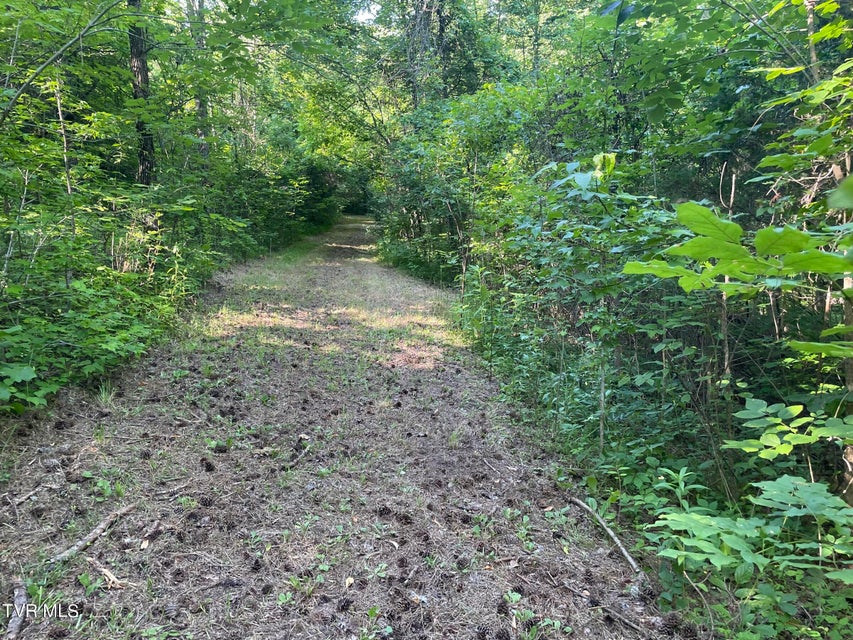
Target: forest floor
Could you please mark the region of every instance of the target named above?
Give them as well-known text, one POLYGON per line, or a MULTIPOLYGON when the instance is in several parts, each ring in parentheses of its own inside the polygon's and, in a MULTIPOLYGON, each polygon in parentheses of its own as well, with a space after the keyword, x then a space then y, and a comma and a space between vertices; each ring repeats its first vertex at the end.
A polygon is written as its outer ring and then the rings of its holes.
POLYGON ((512 408, 499 400, 497 384, 450 326, 452 295, 376 263, 365 221, 353 218, 280 254, 222 273, 173 341, 159 347, 96 390, 66 390, 48 410, 14 424, 0 444, 0 624, 9 626, 16 578, 29 584, 29 602, 47 605, 25 617, 19 638, 155 639, 184 638, 225 640, 254 638, 367 639, 657 638, 692 636, 674 617, 656 615, 648 588, 637 589, 633 572, 599 527, 555 482, 556 464, 535 439, 520 432, 512 408))

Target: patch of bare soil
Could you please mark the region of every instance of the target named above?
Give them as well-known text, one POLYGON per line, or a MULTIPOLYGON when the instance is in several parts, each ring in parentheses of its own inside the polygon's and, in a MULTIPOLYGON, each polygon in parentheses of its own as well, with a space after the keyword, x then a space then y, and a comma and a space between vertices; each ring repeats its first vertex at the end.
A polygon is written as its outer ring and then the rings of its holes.
POLYGON ((375 263, 363 222, 350 220, 312 242, 310 248, 259 261, 222 276, 181 338, 149 355, 97 392, 69 391, 44 415, 20 425, 2 457, 5 482, 0 488, 0 619, 5 630, 14 616, 15 576, 27 583, 29 603, 41 607, 22 618, 19 638, 403 639, 620 638, 689 637, 677 619, 657 616, 629 566, 595 523, 557 487, 544 454, 515 435, 508 407, 497 400, 497 387, 448 327, 449 294, 375 263))

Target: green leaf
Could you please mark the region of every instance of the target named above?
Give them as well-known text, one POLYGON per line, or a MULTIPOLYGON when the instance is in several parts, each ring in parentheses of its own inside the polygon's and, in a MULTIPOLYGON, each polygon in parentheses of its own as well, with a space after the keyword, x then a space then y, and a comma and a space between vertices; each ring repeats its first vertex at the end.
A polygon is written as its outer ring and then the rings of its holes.
POLYGON ((755 398, 747 398, 745 401, 745 408, 752 411, 761 411, 763 412, 767 410, 768 406, 767 402, 763 400, 755 398))
POLYGON ((758 231, 755 237, 755 247, 758 254, 762 256, 779 255, 802 251, 812 246, 813 239, 805 232, 787 226, 780 228, 765 228, 758 231))
POLYGON ((814 153, 820 156, 824 156, 834 143, 834 138, 832 134, 828 133, 811 142, 806 149, 807 152, 814 153))
POLYGON ((732 549, 742 552, 751 552, 752 550, 751 546, 741 537, 730 533, 725 533, 721 535, 721 540, 732 549))
POLYGON ((763 429, 770 426, 777 425, 781 424, 782 422, 779 418, 767 416, 765 416, 755 419, 751 419, 744 423, 744 426, 752 428, 761 428, 763 429))
POLYGON ((805 66, 797 66, 793 67, 780 67, 762 68, 754 69, 753 72, 766 72, 766 80, 772 80, 782 75, 792 75, 801 72, 805 69, 805 66))
POLYGON ((825 330, 821 332, 820 337, 825 337, 842 334, 848 334, 853 333, 853 325, 842 325, 834 327, 825 330))
POLYGON ((744 584, 752 578, 754 571, 754 565, 751 563, 742 563, 737 566, 734 573, 734 578, 737 584, 744 584))
POLYGON ((593 161, 596 170, 605 176, 609 176, 615 168, 616 162, 616 153, 601 153, 594 156, 593 161))
POLYGON ((803 478, 784 475, 776 480, 752 483, 761 490, 761 494, 750 498, 753 503, 773 509, 778 515, 789 517, 810 516, 835 522, 846 526, 853 522, 853 509, 849 508, 838 496, 829 493, 827 485, 817 482, 811 482, 803 478))
POLYGON ((835 342, 827 343, 791 340, 787 344, 794 349, 803 353, 818 354, 842 358, 853 357, 853 342, 835 342))
POLYGON ((669 249, 665 252, 672 255, 686 256, 698 261, 705 261, 711 258, 735 260, 751 258, 750 254, 743 246, 729 242, 721 242, 717 239, 705 236, 698 236, 669 249))
POLYGON ((692 274, 680 277, 678 281, 679 286, 686 292, 690 292, 696 289, 707 289, 713 286, 713 281, 706 274, 690 273, 692 274))
POLYGON ((765 445, 771 447, 776 447, 780 445, 781 441, 778 435, 772 432, 770 433, 764 433, 760 438, 760 442, 765 445))
POLYGON ((777 411, 777 416, 783 420, 788 420, 795 417, 801 413, 804 408, 804 405, 787 405, 789 406, 784 406, 777 411))
POLYGON ((698 235, 705 236, 726 242, 738 244, 743 233, 742 228, 736 223, 719 218, 710 209, 696 203, 689 202, 681 204, 676 207, 678 221, 698 235))
POLYGON ((6 378, 14 382, 20 382, 29 381, 37 377, 35 370, 31 367, 18 365, 6 365, 0 369, 0 377, 6 378))
POLYGON ((766 402, 762 400, 754 398, 747 398, 745 402, 745 409, 733 414, 737 417, 745 419, 752 419, 766 416, 768 411, 768 406, 766 402))
POLYGON ((652 260, 647 262, 632 261, 625 264, 622 272, 625 274, 650 274, 662 278, 666 278, 697 275, 694 272, 684 267, 672 265, 662 260, 652 260))
POLYGON ((746 440, 740 440, 736 441, 730 440, 725 441, 721 448, 726 449, 734 449, 741 450, 748 453, 753 453, 761 451, 764 449, 764 445, 759 440, 753 439, 746 440))
POLYGON ((847 584, 853 585, 853 569, 844 569, 840 570, 830 571, 825 574, 828 578, 839 580, 847 584))
POLYGON ((658 124, 664 121, 667 117, 668 113, 663 104, 659 102, 656 102, 646 109, 646 113, 651 124, 658 124))
POLYGON ((814 417, 810 415, 804 416, 796 419, 791 422, 788 426, 793 429, 795 429, 807 424, 814 422, 814 417))
POLYGON ((847 176, 839 185, 837 189, 830 194, 827 203, 830 208, 853 209, 853 176, 847 176))
POLYGON ((808 164, 810 157, 805 154, 800 154, 782 153, 766 156, 758 163, 757 167, 761 168, 766 167, 778 167, 784 171, 790 171, 804 164, 808 164))
POLYGON ((853 426, 845 424, 840 421, 839 424, 835 424, 831 426, 817 427, 811 430, 811 433, 815 436, 821 438, 841 438, 845 440, 853 439, 853 426))
POLYGON ((759 571, 763 571, 766 566, 770 563, 770 559, 758 553, 744 551, 741 555, 744 560, 753 564, 758 567, 759 571))
POLYGON ((829 275, 837 275, 853 271, 853 262, 842 256, 813 249, 796 253, 783 255, 783 268, 789 273, 817 273, 829 275))
POLYGON ((818 440, 817 436, 813 435, 808 435, 796 433, 790 433, 785 435, 783 439, 788 443, 792 445, 812 444, 818 440))

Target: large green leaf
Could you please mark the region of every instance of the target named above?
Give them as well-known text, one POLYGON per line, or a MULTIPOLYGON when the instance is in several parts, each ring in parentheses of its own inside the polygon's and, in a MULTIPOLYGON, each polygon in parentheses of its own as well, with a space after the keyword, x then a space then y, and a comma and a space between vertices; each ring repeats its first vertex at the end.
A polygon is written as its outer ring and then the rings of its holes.
POLYGON ((698 261, 705 261, 712 258, 733 260, 748 259, 752 256, 742 245, 729 242, 722 242, 718 239, 705 236, 698 236, 686 241, 667 250, 668 254, 690 257, 698 261))
POLYGON ((697 289, 709 289, 713 287, 715 283, 712 277, 708 275, 708 270, 706 270, 701 273, 692 273, 688 275, 681 276, 678 281, 679 286, 686 292, 690 292, 697 289))
POLYGON ((844 570, 839 570, 827 572, 826 575, 828 578, 835 579, 839 580, 847 584, 853 585, 853 569, 842 569, 844 570))
POLYGON ((853 176, 849 176, 843 180, 835 191, 831 193, 828 199, 828 205, 833 208, 838 208, 849 209, 853 208, 853 176))
POLYGON ((755 247, 758 254, 764 256, 785 254, 802 251, 813 246, 813 239, 805 232, 787 226, 780 228, 767 228, 759 230, 755 237, 755 247))
POLYGON ((681 204, 676 207, 678 221, 698 235, 738 244, 743 233, 743 229, 736 223, 719 218, 708 208, 696 203, 689 202, 681 204))
POLYGON ((753 73, 762 72, 766 73, 766 80, 772 80, 782 75, 791 75, 799 73, 805 70, 806 66, 796 66, 792 67, 780 67, 758 68, 751 70, 753 73))
POLYGON ((788 343, 792 348, 803 353, 818 354, 829 356, 846 358, 847 357, 853 357, 853 342, 844 342, 840 341, 825 343, 820 342, 800 341, 791 340, 788 343))
POLYGON ((848 334, 853 333, 853 325, 840 325, 824 330, 820 333, 820 337, 828 337, 833 335, 848 334))
POLYGON ((825 426, 812 428, 811 433, 817 437, 830 438, 841 438, 846 440, 853 439, 853 425, 849 424, 844 420, 838 418, 830 417, 825 420, 825 426))
POLYGON ((623 273, 628 274, 650 274, 662 278, 666 278, 697 275, 694 272, 681 266, 671 265, 665 261, 657 260, 652 260, 647 262, 629 261, 623 268, 623 273))
POLYGON ((817 273, 829 275, 837 275, 853 271, 853 262, 842 256, 813 249, 809 249, 796 253, 786 254, 783 258, 783 265, 786 272, 791 273, 817 273))
POLYGON ((29 381, 37 377, 35 370, 31 366, 15 365, 5 365, 0 370, 0 377, 9 379, 13 382, 20 382, 29 381))
POLYGON ((725 440, 721 448, 726 449, 737 449, 749 453, 753 453, 761 451, 764 449, 764 444, 760 441, 756 439, 748 439, 744 440, 725 440))
POLYGON ((812 430, 813 435, 819 438, 840 438, 845 440, 849 440, 853 439, 853 426, 843 424, 833 427, 820 427, 812 430))

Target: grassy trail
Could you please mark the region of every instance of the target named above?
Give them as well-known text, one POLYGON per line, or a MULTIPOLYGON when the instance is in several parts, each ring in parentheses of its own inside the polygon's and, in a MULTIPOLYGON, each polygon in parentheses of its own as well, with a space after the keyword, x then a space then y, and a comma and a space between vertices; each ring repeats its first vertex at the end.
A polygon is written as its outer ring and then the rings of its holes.
MULTIPOLYGON (((514 435, 508 408, 496 399, 497 388, 451 328, 448 315, 452 295, 377 264, 362 220, 348 219, 331 231, 281 254, 234 269, 219 280, 176 341, 150 354, 96 393, 69 391, 48 413, 21 426, 3 448, 0 523, 0 603, 11 602, 16 575, 28 583, 31 603, 74 605, 78 615, 60 618, 37 614, 26 618, 20 638, 158 639, 387 638, 661 638, 666 625, 640 596, 630 594, 632 572, 581 510, 569 505, 542 453, 514 435), (105 517, 131 504, 102 535, 70 559, 53 564, 47 561, 86 537, 105 517)), ((10 618, 0 606, 0 622, 5 630, 10 618)))

